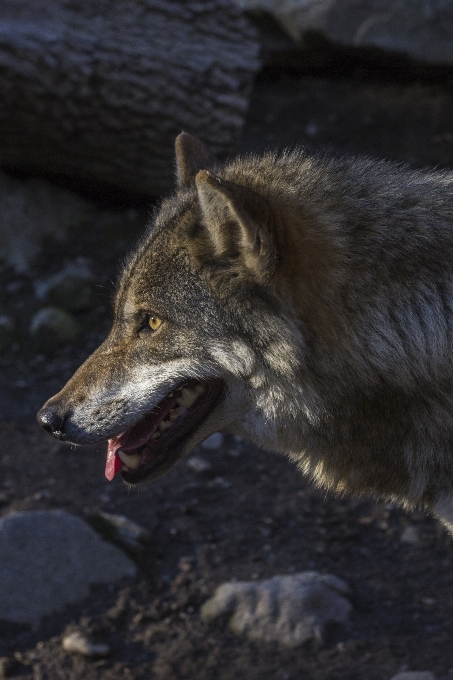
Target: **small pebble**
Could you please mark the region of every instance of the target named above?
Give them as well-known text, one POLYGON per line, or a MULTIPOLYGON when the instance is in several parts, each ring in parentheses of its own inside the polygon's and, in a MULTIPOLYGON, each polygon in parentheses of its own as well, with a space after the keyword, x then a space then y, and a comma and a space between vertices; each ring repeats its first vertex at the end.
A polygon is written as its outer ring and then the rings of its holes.
POLYGON ((234 458, 238 458, 242 456, 242 452, 240 450, 236 449, 230 449, 226 452, 229 457, 234 458))
POLYGON ((231 482, 223 477, 219 476, 217 476, 207 484, 208 488, 212 488, 217 487, 226 489, 231 488, 232 484, 231 482))
POLYGON ((201 473, 205 473, 211 471, 212 467, 210 463, 201 457, 197 456, 191 456, 187 461, 187 466, 192 472, 201 473))
POLYGON ((12 317, 5 315, 0 315, 0 329, 1 329, 5 331, 11 332, 14 330, 15 324, 14 320, 12 317))
POLYGON ((37 501, 52 498, 52 495, 50 491, 46 489, 45 489, 35 493, 32 497, 32 499, 37 501))
POLYGON ((400 539, 402 543, 410 544, 414 544, 418 543, 420 539, 419 532, 416 526, 412 525, 408 525, 404 530, 401 535, 400 539))
POLYGON ((437 600, 435 598, 429 597, 423 597, 421 601, 425 606, 431 607, 437 604, 437 600))
POLYGON ((64 650, 70 653, 79 654, 88 657, 99 657, 108 656, 110 653, 110 647, 106 644, 91 642, 88 637, 79 631, 77 631, 64 636, 62 643, 64 650))
POLYGON ((202 448, 212 450, 218 449, 222 446, 223 442, 223 435, 219 432, 218 432, 211 435, 206 439, 204 441, 201 445, 202 448))
POLYGON ((184 556, 180 558, 178 565, 179 570, 185 573, 191 571, 194 565, 194 558, 189 556, 184 556))

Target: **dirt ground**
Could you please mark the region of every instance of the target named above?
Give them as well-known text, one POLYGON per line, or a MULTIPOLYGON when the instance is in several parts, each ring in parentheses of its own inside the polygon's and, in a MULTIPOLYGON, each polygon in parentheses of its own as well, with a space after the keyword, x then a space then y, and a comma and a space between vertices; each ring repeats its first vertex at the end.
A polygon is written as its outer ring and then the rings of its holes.
MULTIPOLYGON (((104 478, 105 446, 76 450, 51 439, 34 424, 34 414, 45 399, 54 393, 105 335, 110 322, 110 300, 121 257, 131 248, 146 222, 146 211, 136 207, 112 217, 100 204, 96 224, 64 245, 50 244, 36 266, 21 277, 6 269, 0 270, 1 312, 14 316, 20 332, 16 344, 0 357, 0 513, 21 509, 64 508, 85 518, 100 510, 123 514, 151 529, 153 541, 138 558, 139 578, 115 587, 94 587, 90 598, 44 621, 38 631, 0 622, 0 656, 9 657, 8 676, 31 680, 151 679, 232 680, 389 680, 399 669, 432 670, 439 679, 453 678, 453 542, 437 522, 419 513, 409 515, 391 505, 364 499, 326 497, 308 485, 288 460, 227 437, 221 450, 198 452, 213 465, 209 473, 193 473, 183 461, 166 476, 132 493, 117 478, 110 484, 104 478), (198 610, 219 583, 229 579, 248 580, 307 570, 317 570, 341 576, 352 588, 354 611, 349 624, 330 631, 324 640, 290 650, 271 644, 250 643, 216 626, 203 623, 198 610), (53 272, 78 255, 87 257, 100 284, 92 310, 77 314, 85 330, 82 340, 51 355, 37 354, 26 330, 37 305, 32 286, 34 278, 53 272), (75 625, 112 648, 111 656, 99 661, 66 654, 61 647, 61 634, 75 625), (414 544, 400 541, 407 526, 416 527, 420 539, 414 544)), ((269 68, 257 81, 241 147, 248 151, 302 143, 312 150, 365 153, 421 165, 453 167, 453 83, 390 79, 359 68, 342 76, 337 67, 334 78, 269 68)))

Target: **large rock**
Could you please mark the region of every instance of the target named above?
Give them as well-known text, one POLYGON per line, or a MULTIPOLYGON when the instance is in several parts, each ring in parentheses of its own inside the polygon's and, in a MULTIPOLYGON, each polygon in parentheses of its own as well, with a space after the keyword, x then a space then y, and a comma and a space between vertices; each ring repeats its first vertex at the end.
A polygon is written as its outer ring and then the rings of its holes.
POLYGON ((307 34, 314 31, 318 32, 330 41, 344 46, 376 48, 391 52, 404 54, 412 58, 439 65, 444 64, 453 64, 453 4, 447 1, 435 2, 430 0, 341 0, 233 0, 239 7, 249 10, 261 10, 271 13, 288 33, 298 42, 303 44, 307 34))
POLYGON ((34 179, 22 182, 0 171, 0 260, 6 262, 18 272, 24 272, 39 251, 41 242, 44 237, 52 237, 60 240, 71 230, 75 230, 92 218, 94 210, 90 204, 71 192, 53 186, 45 181, 34 179))
POLYGON ((174 186, 174 138, 183 130, 199 135, 213 153, 223 155, 232 153, 239 138, 247 111, 254 77, 260 67, 258 34, 249 19, 228 0, 130 0, 126 2, 57 0, 1 0, 0 8, 0 163, 5 167, 31 170, 35 173, 75 178, 90 190, 101 183, 137 194, 157 196, 174 186))
POLYGON ((133 577, 136 572, 135 564, 117 548, 101 539, 83 520, 62 510, 43 511, 14 512, 0 520, 0 619, 21 624, 37 625, 42 618, 88 596, 90 584, 114 582, 124 577, 133 577))
POLYGON ((329 622, 343 623, 348 619, 352 606, 346 597, 350 591, 347 584, 336 576, 320 574, 316 572, 304 572, 293 575, 276 576, 268 580, 248 582, 225 583, 218 588, 213 597, 204 604, 201 610, 202 617, 209 621, 220 617, 228 619, 228 626, 233 632, 244 635, 253 640, 276 641, 287 647, 294 647, 313 637, 321 638, 325 625, 329 622))

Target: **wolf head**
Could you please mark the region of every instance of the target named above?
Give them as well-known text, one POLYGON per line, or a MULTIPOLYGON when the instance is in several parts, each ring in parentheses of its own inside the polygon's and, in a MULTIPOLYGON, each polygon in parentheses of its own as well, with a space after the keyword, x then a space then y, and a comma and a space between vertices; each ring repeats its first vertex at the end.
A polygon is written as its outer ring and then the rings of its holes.
POLYGON ((41 425, 53 435, 76 445, 109 440, 106 474, 111 479, 118 469, 129 484, 160 475, 213 431, 226 430, 245 436, 264 446, 277 448, 284 426, 277 416, 284 402, 285 419, 291 412, 288 387, 299 362, 300 337, 275 282, 278 266, 276 225, 279 219, 272 213, 266 191, 256 189, 241 164, 218 167, 201 142, 184 132, 176 139, 177 187, 176 193, 162 203, 141 242, 126 263, 117 288, 113 326, 107 339, 79 369, 62 390, 45 404, 37 416, 41 425))

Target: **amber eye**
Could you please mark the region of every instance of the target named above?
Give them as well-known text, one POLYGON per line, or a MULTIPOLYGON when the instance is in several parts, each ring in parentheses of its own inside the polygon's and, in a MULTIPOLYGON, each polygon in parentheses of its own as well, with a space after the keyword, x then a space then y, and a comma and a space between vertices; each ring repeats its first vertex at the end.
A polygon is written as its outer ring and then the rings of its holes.
POLYGON ((158 330, 162 323, 162 320, 157 317, 158 316, 151 315, 148 320, 148 324, 151 330, 154 331, 158 330))

